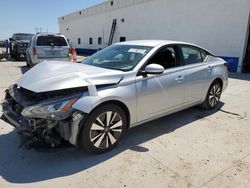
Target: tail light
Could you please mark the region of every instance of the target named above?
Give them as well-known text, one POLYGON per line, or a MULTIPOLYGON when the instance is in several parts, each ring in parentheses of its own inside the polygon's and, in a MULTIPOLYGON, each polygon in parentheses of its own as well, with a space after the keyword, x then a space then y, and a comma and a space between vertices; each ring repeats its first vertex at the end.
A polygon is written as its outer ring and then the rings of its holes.
POLYGON ((225 61, 224 65, 228 70, 229 67, 227 61, 226 63, 225 61))
POLYGON ((73 48, 69 48, 69 54, 73 54, 72 53, 73 48))
POLYGON ((37 55, 37 52, 35 47, 33 47, 32 50, 33 55, 37 55))

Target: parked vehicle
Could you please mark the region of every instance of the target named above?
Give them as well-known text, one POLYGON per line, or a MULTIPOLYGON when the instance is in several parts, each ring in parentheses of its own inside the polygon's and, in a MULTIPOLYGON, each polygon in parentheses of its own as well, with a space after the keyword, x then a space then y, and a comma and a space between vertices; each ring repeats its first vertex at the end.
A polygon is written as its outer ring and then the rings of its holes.
POLYGON ((107 152, 117 145, 127 129, 158 118, 196 105, 200 105, 207 110, 215 108, 219 102, 221 94, 226 88, 228 84, 228 78, 227 63, 223 60, 214 56, 208 51, 196 45, 181 42, 165 41, 132 41, 115 44, 104 49, 91 56, 80 64, 74 64, 58 61, 41 63, 27 72, 13 85, 7 90, 5 100, 2 104, 5 117, 15 126, 19 134, 27 140, 26 144, 31 144, 35 142, 45 143, 53 147, 60 145, 61 141, 65 140, 76 146, 81 145, 87 152, 100 153, 107 152))
POLYGON ((30 41, 33 34, 23 33, 16 33, 11 36, 13 37, 9 39, 10 43, 10 54, 11 58, 13 58, 17 61, 19 61, 22 55, 25 56, 27 47, 30 41))
POLYGON ((0 41, 0 60, 4 59, 8 59, 9 58, 8 49, 8 42, 7 41, 9 40, 4 40, 6 41, 0 41))
POLYGON ((27 66, 33 66, 43 61, 48 60, 56 60, 69 61, 69 54, 71 53, 71 49, 69 44, 65 37, 66 36, 60 35, 62 34, 44 33, 37 33, 37 34, 33 36, 26 52, 27 60, 27 66))

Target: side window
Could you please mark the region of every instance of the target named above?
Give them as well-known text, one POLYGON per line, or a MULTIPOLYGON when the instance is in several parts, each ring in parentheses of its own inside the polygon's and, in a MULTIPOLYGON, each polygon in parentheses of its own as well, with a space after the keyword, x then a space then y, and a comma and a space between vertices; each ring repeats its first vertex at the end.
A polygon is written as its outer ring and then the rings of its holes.
POLYGON ((148 64, 158 64, 162 66, 166 69, 179 66, 177 64, 176 53, 177 55, 175 48, 173 47, 164 47, 160 49, 159 50, 159 51, 154 54, 151 59, 150 59, 148 64))
POLYGON ((199 63, 203 62, 203 59, 201 55, 200 49, 195 47, 189 46, 181 46, 181 52, 182 58, 184 65, 195 64, 195 63, 199 63))
POLYGON ((207 56, 207 52, 201 49, 201 54, 203 61, 205 60, 207 56))

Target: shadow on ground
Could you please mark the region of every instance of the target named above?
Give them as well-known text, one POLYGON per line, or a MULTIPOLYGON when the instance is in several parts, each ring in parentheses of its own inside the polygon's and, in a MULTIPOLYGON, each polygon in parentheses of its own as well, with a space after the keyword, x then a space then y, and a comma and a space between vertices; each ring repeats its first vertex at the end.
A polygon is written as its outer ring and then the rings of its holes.
POLYGON ((250 81, 250 73, 234 73, 230 72, 229 74, 229 78, 233 79, 237 79, 241 80, 250 81))
POLYGON ((22 74, 26 73, 30 68, 26 66, 20 66, 22 74))
POLYGON ((120 143, 115 149, 107 153, 100 155, 91 155, 78 150, 70 149, 51 152, 40 152, 33 150, 27 150, 22 148, 18 148, 19 142, 18 137, 14 131, 0 136, 0 176, 10 183, 28 183, 37 182, 60 177, 71 175, 85 170, 106 161, 127 150, 132 150, 138 152, 148 152, 150 148, 146 148, 140 145, 159 136, 170 133, 181 127, 197 120, 208 116, 220 110, 224 103, 220 103, 219 107, 212 111, 204 111, 197 107, 191 108, 183 111, 157 120, 129 130, 120 143))

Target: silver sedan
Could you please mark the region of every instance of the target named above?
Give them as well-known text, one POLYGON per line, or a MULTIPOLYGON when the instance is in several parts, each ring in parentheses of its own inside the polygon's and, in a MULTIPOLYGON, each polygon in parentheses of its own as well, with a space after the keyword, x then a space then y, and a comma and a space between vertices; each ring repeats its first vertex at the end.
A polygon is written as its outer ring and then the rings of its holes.
POLYGON ((51 147, 58 147, 63 141, 67 141, 73 145, 83 147, 86 151, 94 153, 101 153, 109 151, 117 145, 127 129, 155 119, 199 104, 205 109, 210 110, 216 107, 222 93, 228 85, 228 78, 227 63, 223 60, 214 56, 211 52, 194 44, 172 41, 155 41, 134 41, 118 43, 108 47, 91 56, 80 64, 55 61, 38 64, 26 73, 13 85, 6 91, 6 98, 2 104, 5 116, 12 125, 16 127, 23 141, 23 145, 31 147, 42 144, 51 147))

